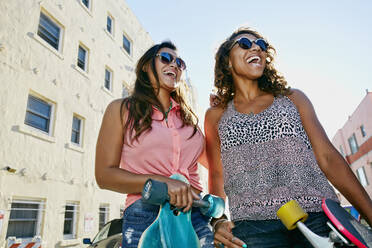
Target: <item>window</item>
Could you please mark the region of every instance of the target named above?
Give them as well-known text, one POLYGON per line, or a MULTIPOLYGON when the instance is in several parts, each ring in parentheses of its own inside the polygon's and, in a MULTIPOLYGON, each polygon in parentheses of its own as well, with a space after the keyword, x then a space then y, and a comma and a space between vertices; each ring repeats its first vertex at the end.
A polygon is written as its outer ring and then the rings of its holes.
POLYGON ((74 144, 80 145, 81 143, 82 119, 76 116, 73 116, 72 129, 71 138, 71 142, 76 143, 74 144))
POLYGON ((366 135, 365 128, 364 130, 364 125, 361 125, 360 128, 362 136, 363 137, 367 136, 366 135))
POLYGON ((81 0, 81 1, 84 5, 85 6, 89 9, 90 9, 90 0, 81 0))
POLYGON ((103 229, 100 225, 99 230, 99 232, 98 233, 92 242, 92 243, 96 243, 102 240, 107 238, 108 236, 109 231, 110 227, 111 224, 105 225, 103 229))
POLYGON ((100 231, 102 227, 107 223, 109 216, 109 206, 107 205, 101 205, 99 208, 99 229, 100 231))
POLYGON ((25 124, 41 130, 45 132, 49 133, 50 128, 51 116, 52 105, 42 100, 31 95, 29 95, 28 98, 26 114, 25 120, 25 124))
POLYGON ((131 41, 125 36, 127 35, 123 35, 123 47, 126 52, 130 55, 131 55, 131 41))
MULTIPOLYGON (((114 235, 119 234, 122 232, 122 219, 114 219, 108 223, 101 229, 100 230, 95 237, 92 242, 93 244, 93 246, 99 242, 100 241, 114 235)), ((109 245, 106 246, 109 247, 109 245)))
POLYGON ((77 62, 78 68, 79 66, 82 70, 86 71, 87 57, 87 49, 86 49, 80 45, 79 44, 78 57, 77 62))
POLYGON ((352 155, 353 154, 357 152, 359 148, 356 140, 355 134, 353 134, 348 140, 349 145, 351 150, 352 155))
POLYGON ((37 34, 44 40, 54 48, 59 51, 59 43, 60 39, 61 29, 54 21, 43 13, 41 11, 39 25, 37 34))
POLYGON ((113 75, 112 71, 107 68, 105 70, 105 76, 104 87, 109 90, 111 91, 112 87, 112 73, 113 75))
POLYGON ((345 157, 345 155, 342 147, 340 144, 339 150, 342 156, 345 157))
POLYGON ((363 186, 367 186, 368 184, 368 182, 365 174, 364 167, 360 167, 362 168, 357 169, 357 173, 358 177, 359 180, 362 185, 363 186))
POLYGON ((124 84, 123 83, 122 92, 122 97, 124 98, 129 96, 129 94, 127 86, 124 84))
POLYGON ((67 203, 65 207, 64 226, 63 232, 64 238, 65 239, 72 239, 76 238, 77 215, 78 213, 78 204, 74 203, 67 203))
POLYGON ((12 202, 10 215, 6 237, 7 238, 11 236, 15 236, 17 238, 32 238, 35 236, 40 235, 41 225, 43 217, 43 206, 44 206, 43 202, 39 201, 16 200, 12 202))
POLYGON ((107 31, 111 34, 113 34, 113 19, 109 14, 107 17, 107 31))

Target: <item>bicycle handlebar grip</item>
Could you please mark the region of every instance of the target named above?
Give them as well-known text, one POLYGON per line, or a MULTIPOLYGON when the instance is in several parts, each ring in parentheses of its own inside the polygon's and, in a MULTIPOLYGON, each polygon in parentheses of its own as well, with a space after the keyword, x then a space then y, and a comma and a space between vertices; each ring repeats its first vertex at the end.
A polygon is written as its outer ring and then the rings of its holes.
MULTIPOLYGON (((144 202, 155 205, 162 205, 165 201, 169 201, 168 188, 166 183, 151 179, 148 179, 146 182, 142 191, 142 198, 144 202)), ((219 218, 224 212, 224 208, 225 204, 223 199, 219 197, 208 194, 203 197, 203 199, 195 200, 193 202, 193 207, 199 207, 202 213, 203 214, 210 217, 219 218)))
POLYGON ((166 183, 160 182, 152 179, 148 179, 145 184, 142 191, 142 197, 145 202, 150 204, 157 205, 162 205, 165 201, 169 200, 168 192, 168 188, 166 183))

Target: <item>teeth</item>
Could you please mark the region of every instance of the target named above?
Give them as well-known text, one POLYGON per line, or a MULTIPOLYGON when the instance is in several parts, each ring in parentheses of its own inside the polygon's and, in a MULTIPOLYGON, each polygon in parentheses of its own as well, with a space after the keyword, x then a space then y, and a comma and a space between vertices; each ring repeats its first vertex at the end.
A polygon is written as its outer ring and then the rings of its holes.
POLYGON ((247 63, 249 63, 256 59, 258 60, 257 63, 261 61, 261 58, 258 56, 251 56, 253 57, 249 57, 247 60, 247 63))
POLYGON ((168 76, 170 75, 168 74, 171 74, 175 79, 176 75, 173 71, 164 71, 163 73, 168 76))

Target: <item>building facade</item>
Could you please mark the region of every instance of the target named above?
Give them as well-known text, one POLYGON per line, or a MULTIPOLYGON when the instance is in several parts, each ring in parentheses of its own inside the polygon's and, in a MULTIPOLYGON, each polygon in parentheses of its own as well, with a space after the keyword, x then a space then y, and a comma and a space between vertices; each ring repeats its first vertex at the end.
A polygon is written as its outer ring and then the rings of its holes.
POLYGON ((97 188, 94 175, 95 146, 104 110, 110 101, 127 95, 135 78, 134 68, 137 60, 153 43, 152 39, 123 0, 75 0, 69 1, 49 0, 9 1, 0 1, 0 77, 1 81, 0 94, 0 138, 1 142, 0 155, 0 247, 7 247, 7 238, 16 237, 26 242, 36 236, 40 236, 44 247, 83 247, 81 239, 85 237, 92 237, 107 220, 120 217, 126 196, 97 188))
MULTIPOLYGON (((361 183, 368 193, 371 198, 372 196, 372 92, 366 91, 366 95, 358 106, 346 122, 342 128, 338 130, 332 140, 333 144, 345 158, 361 183)), ((347 206, 351 204, 340 194, 338 194, 342 205, 347 206)))

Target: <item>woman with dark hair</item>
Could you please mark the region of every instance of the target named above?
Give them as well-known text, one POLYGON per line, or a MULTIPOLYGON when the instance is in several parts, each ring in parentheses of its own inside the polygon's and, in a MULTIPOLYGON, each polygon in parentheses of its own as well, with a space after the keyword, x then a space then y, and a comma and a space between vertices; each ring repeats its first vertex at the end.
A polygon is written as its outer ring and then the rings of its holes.
POLYGON ((150 178, 167 183, 170 203, 185 212, 191 210, 192 223, 203 247, 213 247, 213 234, 208 227, 209 218, 203 216, 198 208, 192 208, 193 199, 198 199, 202 189, 197 171, 197 162, 200 162, 204 149, 204 137, 198 127, 197 117, 186 103, 181 87, 179 87, 181 75, 186 66, 184 62, 177 54, 176 47, 170 42, 164 42, 150 48, 139 60, 136 69, 136 78, 134 91, 128 98, 115 100, 109 104, 104 115, 97 143, 95 173, 97 183, 101 188, 127 194, 125 209, 123 219, 123 247, 137 247, 141 235, 145 230, 157 218, 159 206, 147 204, 141 201, 141 192, 146 181, 150 178), (173 174, 180 174, 186 177, 191 185, 168 178, 173 174))
POLYGON ((276 216, 276 211, 289 200, 295 199, 309 214, 307 224, 311 230, 320 235, 327 236, 329 231, 326 223, 327 219, 321 208, 321 198, 328 198, 339 201, 327 179, 349 200, 370 224, 372 223, 372 201, 351 170, 347 163, 330 142, 317 118, 310 100, 300 90, 288 88, 286 81, 273 66, 273 61, 275 50, 258 32, 248 28, 241 28, 236 31, 224 42, 220 45, 215 58, 215 84, 218 102, 206 112, 205 121, 206 148, 209 167, 209 193, 224 197, 228 196, 231 218, 231 222, 224 218, 211 221, 215 234, 215 245, 229 247, 241 247, 244 243, 250 247, 312 247, 298 230, 288 231, 276 216))

